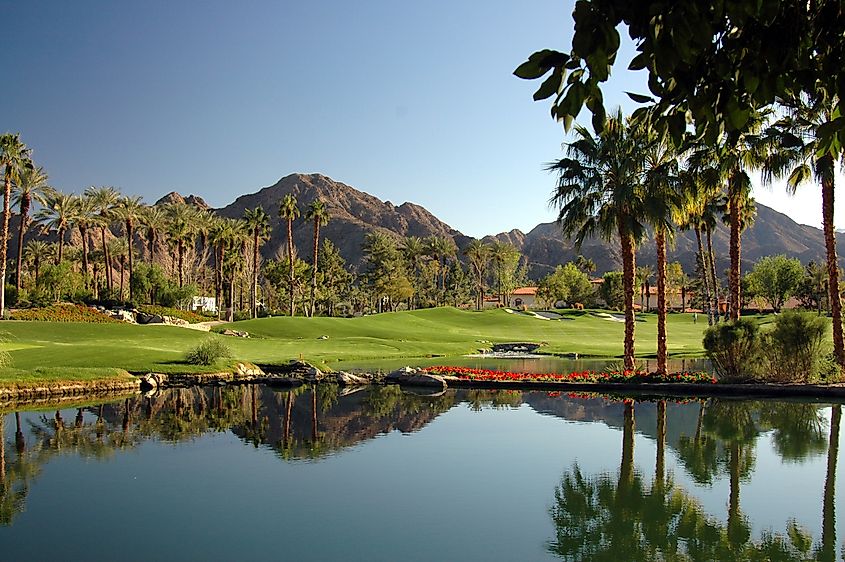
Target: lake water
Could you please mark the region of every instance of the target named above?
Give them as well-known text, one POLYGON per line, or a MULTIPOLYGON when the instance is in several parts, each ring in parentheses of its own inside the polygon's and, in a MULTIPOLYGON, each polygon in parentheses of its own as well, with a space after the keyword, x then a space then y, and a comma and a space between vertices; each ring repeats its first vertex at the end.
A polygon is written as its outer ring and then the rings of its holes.
POLYGON ((725 400, 642 402, 541 392, 451 390, 437 396, 408 395, 397 387, 376 387, 347 394, 332 386, 284 391, 261 386, 173 389, 149 398, 136 396, 101 404, 4 414, 0 465, 0 557, 4 560, 182 560, 186 559, 393 560, 632 560, 677 559, 681 553, 698 560, 771 559, 836 559, 845 539, 839 455, 839 407, 823 403, 725 400))

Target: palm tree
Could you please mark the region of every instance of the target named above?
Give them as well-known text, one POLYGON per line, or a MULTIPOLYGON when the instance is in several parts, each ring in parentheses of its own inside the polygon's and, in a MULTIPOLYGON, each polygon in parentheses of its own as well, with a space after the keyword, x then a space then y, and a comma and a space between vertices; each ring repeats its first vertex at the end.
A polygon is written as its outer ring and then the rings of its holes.
POLYGON ((316 292, 317 284, 318 254, 320 227, 329 223, 330 216, 323 201, 319 197, 309 204, 306 210, 306 219, 313 221, 314 225, 313 251, 312 272, 310 300, 310 316, 313 317, 315 313, 316 292))
POLYGON ((82 242, 82 256, 83 276, 87 287, 89 280, 89 242, 88 229, 95 223, 94 208, 92 200, 87 197, 73 196, 70 197, 72 205, 69 220, 70 227, 75 226, 79 231, 82 242))
POLYGON ((23 168, 15 185, 13 204, 18 206, 20 222, 17 254, 16 287, 19 292, 21 288, 21 276, 22 256, 25 234, 28 228, 30 220, 29 214, 33 200, 42 202, 42 195, 48 187, 48 176, 41 167, 23 168))
POLYGON ((842 310, 839 287, 838 261, 834 225, 834 205, 835 169, 841 150, 831 145, 822 144, 820 129, 834 120, 833 109, 838 106, 838 99, 828 97, 824 91, 819 91, 815 97, 796 97, 782 101, 788 114, 768 129, 776 147, 765 163, 763 177, 764 181, 769 181, 774 177, 787 177, 787 189, 793 196, 799 186, 812 178, 821 185, 822 197, 822 212, 830 304, 833 326, 834 355, 840 368, 845 368, 845 339, 843 335, 842 310))
POLYGON ((415 236, 409 236, 404 238, 401 243, 401 250, 406 262, 408 271, 411 275, 413 284, 415 289, 414 296, 409 299, 409 310, 416 307, 417 288, 419 287, 420 273, 420 263, 421 259, 426 253, 426 248, 422 238, 415 236))
POLYGON ((267 238, 270 232, 269 216, 260 205, 253 209, 247 209, 244 214, 244 220, 252 238, 253 247, 252 266, 252 274, 250 294, 250 309, 252 318, 257 318, 257 300, 258 270, 259 252, 260 246, 267 238))
POLYGON ((215 277, 215 300, 218 311, 218 319, 222 319, 223 301, 224 263, 227 250, 234 235, 235 228, 235 221, 231 219, 221 218, 215 219, 209 232, 209 241, 214 249, 215 277))
POLYGON ((63 251, 65 239, 65 235, 70 226, 74 210, 74 200, 73 196, 52 189, 47 191, 43 206, 35 215, 36 220, 44 225, 44 229, 56 231, 58 239, 58 250, 56 254, 55 263, 60 264, 63 258, 63 251))
POLYGON ((196 213, 196 209, 188 204, 182 203, 173 203, 166 206, 166 212, 168 216, 168 225, 167 232, 170 239, 176 247, 177 253, 178 264, 177 264, 179 287, 183 287, 184 283, 184 260, 186 248, 186 244, 192 241, 195 231, 195 225, 194 220, 196 213))
POLYGON ((694 150, 689 159, 695 167, 704 168, 710 166, 717 171, 719 180, 726 185, 726 205, 730 219, 730 238, 729 311, 731 320, 739 319, 740 313, 741 247, 741 226, 739 213, 730 211, 738 210, 750 194, 751 182, 748 173, 751 169, 761 167, 765 161, 767 144, 760 138, 760 133, 769 113, 765 111, 757 111, 752 114, 743 130, 730 132, 722 136, 719 144, 700 147, 694 150))
POLYGON ((641 130, 630 128, 620 111, 607 119, 604 130, 595 137, 584 126, 575 126, 576 140, 565 145, 567 157, 551 164, 547 169, 558 173, 558 184, 551 202, 560 209, 558 221, 566 235, 575 235, 575 245, 578 250, 586 238, 598 233, 608 241, 616 234, 620 239, 623 267, 623 283, 625 318, 624 363, 626 369, 634 369, 634 325, 635 248, 645 233, 644 218, 648 216, 650 208, 664 206, 665 202, 644 191, 642 187, 642 177, 644 166, 644 141, 641 130))
POLYGON ((127 257, 131 252, 130 246, 125 239, 115 238, 109 242, 109 253, 112 259, 116 260, 119 266, 120 275, 118 299, 122 301, 124 292, 124 284, 125 270, 127 263, 127 257))
POLYGON ((484 279, 490 258, 490 246, 477 239, 473 239, 465 249, 463 253, 467 257, 475 279, 476 293, 476 309, 481 310, 483 306, 484 284, 484 279))
MULTIPOLYGON (((706 199, 702 194, 702 184, 699 174, 689 166, 679 172, 679 179, 683 200, 675 215, 675 221, 681 230, 693 229, 696 238, 697 246, 696 260, 698 273, 705 293, 705 304, 704 308, 708 318, 708 325, 713 325, 718 307, 714 308, 713 284, 710 278, 711 268, 709 258, 705 252, 702 240, 702 233, 708 226, 708 216, 706 212, 706 199)), ((710 216, 715 226, 715 217, 710 216)))
POLYGON ((666 279, 667 275, 666 246, 667 233, 671 235, 673 224, 672 218, 680 207, 682 202, 679 187, 677 154, 670 144, 655 137, 650 139, 649 146, 645 153, 646 158, 643 185, 651 201, 646 208, 648 213, 646 219, 653 226, 657 257, 657 310, 658 314, 657 333, 657 372, 662 375, 667 375, 667 344, 666 321, 667 310, 666 299, 666 279))
POLYGON ((279 216, 287 222, 287 236, 289 267, 289 285, 290 295, 289 312, 290 316, 295 316, 295 300, 294 296, 295 274, 294 268, 295 256, 295 249, 292 234, 292 222, 301 215, 297 205, 296 199, 293 194, 287 193, 280 203, 279 216))
MULTIPOLYGON (((128 262, 128 272, 131 280, 133 272, 133 247, 135 227, 144 212, 145 207, 141 201, 141 197, 135 196, 126 196, 119 199, 115 208, 115 217, 123 222, 124 231, 126 238, 126 242, 128 262)), ((131 282, 129 288, 129 298, 131 301, 133 297, 131 282)), ((123 277, 121 273, 121 285, 123 281, 123 277)))
POLYGON ((156 250, 162 233, 167 230, 168 222, 168 216, 165 210, 160 206, 145 207, 139 218, 144 230, 144 235, 146 239, 150 265, 154 264, 156 250))
POLYGON ((436 284, 440 292, 438 296, 442 298, 445 291, 446 259, 455 255, 455 247, 453 241, 444 237, 433 235, 425 239, 430 254, 438 263, 438 272, 439 282, 436 278, 436 284))
POLYGON ((38 240, 31 240, 24 246, 23 253, 26 262, 32 264, 34 275, 34 283, 37 287, 41 264, 54 256, 55 252, 54 245, 44 241, 38 240))
POLYGON ((7 256, 9 233, 11 190, 12 183, 20 181, 22 173, 25 169, 34 167, 29 157, 31 152, 21 140, 19 134, 6 134, 0 135, 0 164, 4 169, 4 191, 2 225, 0 232, 0 319, 5 313, 5 289, 7 265, 7 256))
POLYGON ((120 198, 120 194, 114 187, 108 186, 99 187, 91 186, 85 190, 84 195, 90 199, 97 217, 96 224, 101 233, 101 245, 104 256, 105 272, 107 288, 110 293, 114 288, 112 272, 112 264, 106 237, 106 233, 110 230, 111 225, 115 217, 114 210, 120 198))

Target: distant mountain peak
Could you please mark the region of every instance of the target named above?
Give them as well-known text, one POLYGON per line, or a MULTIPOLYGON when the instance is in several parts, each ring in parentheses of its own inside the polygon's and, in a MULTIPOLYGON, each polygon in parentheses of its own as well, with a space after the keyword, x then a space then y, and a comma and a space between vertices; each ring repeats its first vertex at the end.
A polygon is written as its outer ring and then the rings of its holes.
POLYGON ((210 207, 202 197, 192 194, 185 197, 175 191, 172 191, 156 201, 155 205, 162 205, 178 203, 179 204, 187 204, 203 209, 210 209, 210 207))

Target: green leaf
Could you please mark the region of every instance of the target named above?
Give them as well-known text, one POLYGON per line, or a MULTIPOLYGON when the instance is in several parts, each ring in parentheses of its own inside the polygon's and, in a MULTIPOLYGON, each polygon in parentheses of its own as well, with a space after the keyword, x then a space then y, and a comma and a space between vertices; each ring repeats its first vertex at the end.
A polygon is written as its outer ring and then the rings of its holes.
POLYGON ((640 53, 632 59, 628 67, 628 70, 635 71, 645 69, 647 65, 648 61, 648 56, 644 53, 640 53))
POLYGON ((557 67, 549 78, 544 81, 538 90, 534 93, 533 97, 534 101, 546 99, 555 94, 560 90, 563 80, 563 70, 561 67, 557 67))
POLYGON ((638 94, 626 91, 625 93, 634 101, 641 104, 648 103, 653 103, 655 100, 651 97, 646 95, 638 94))
POLYGON ((532 54, 527 61, 519 66, 514 72, 515 76, 525 79, 535 79, 540 77, 547 73, 550 69, 565 65, 569 60, 569 56, 560 52, 546 49, 532 54))

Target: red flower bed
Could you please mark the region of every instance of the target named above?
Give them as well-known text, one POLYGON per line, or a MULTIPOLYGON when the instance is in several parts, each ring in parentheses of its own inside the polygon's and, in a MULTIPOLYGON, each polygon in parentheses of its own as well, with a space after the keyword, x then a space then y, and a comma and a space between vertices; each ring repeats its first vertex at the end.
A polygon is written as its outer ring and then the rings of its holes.
POLYGON ((708 373, 702 372, 684 372, 661 375, 633 370, 604 372, 590 371, 579 371, 566 374, 552 373, 518 373, 461 367, 445 366, 436 366, 425 369, 431 374, 454 376, 462 379, 484 381, 533 382, 574 382, 585 383, 608 382, 612 383, 620 382, 664 383, 671 382, 702 383, 716 383, 716 379, 708 373))

